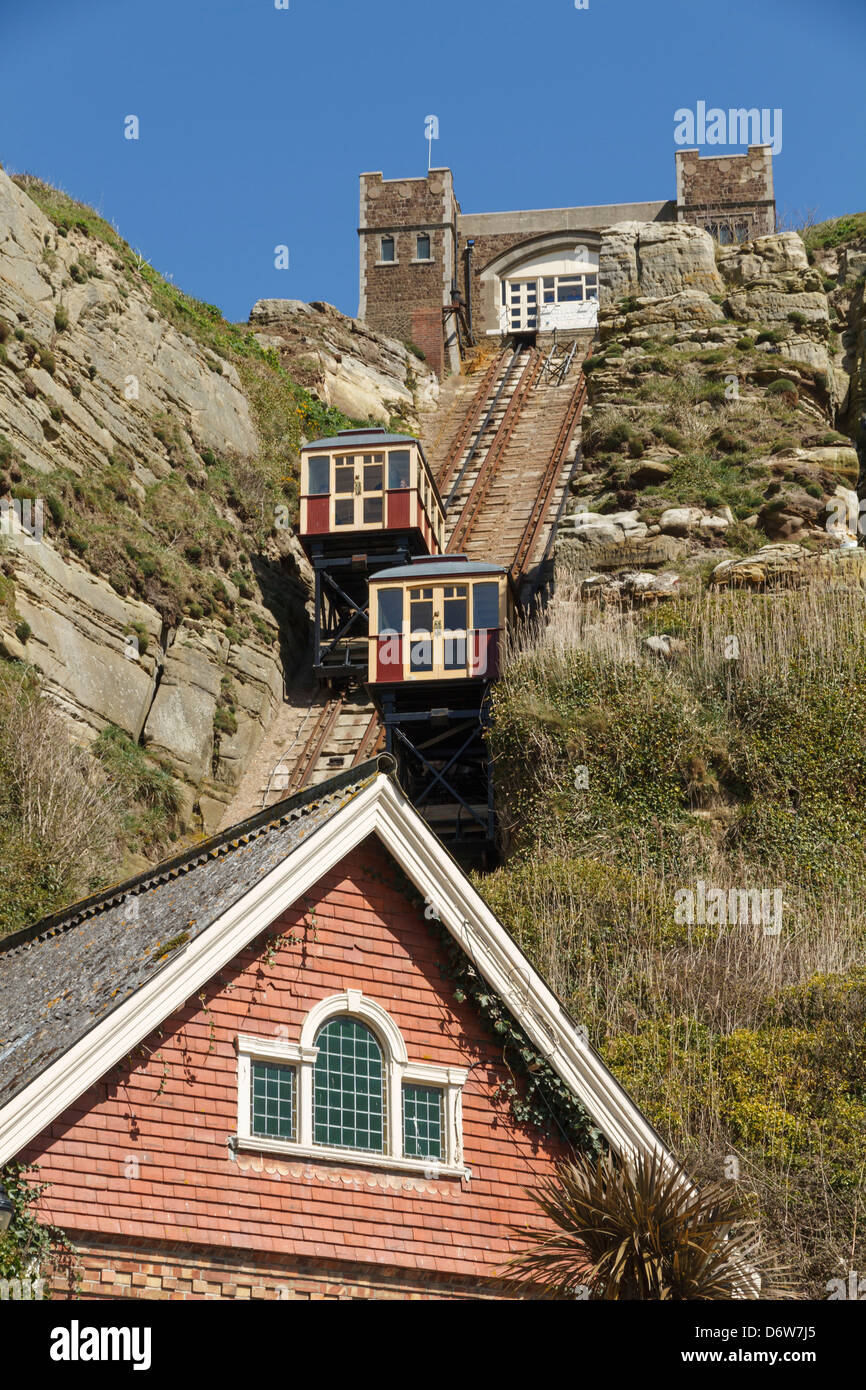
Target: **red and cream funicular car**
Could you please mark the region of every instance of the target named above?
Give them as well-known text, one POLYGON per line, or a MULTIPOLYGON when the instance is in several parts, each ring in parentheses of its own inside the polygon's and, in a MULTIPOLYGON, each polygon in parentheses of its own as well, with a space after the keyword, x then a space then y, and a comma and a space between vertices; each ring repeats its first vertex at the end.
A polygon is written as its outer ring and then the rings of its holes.
POLYGON ((407 537, 414 553, 438 554, 444 547, 444 508, 419 441, 411 436, 391 434, 380 428, 341 431, 337 436, 308 443, 301 451, 300 537, 309 553, 311 539, 319 543, 324 539, 359 550, 386 550, 397 535, 407 537))
POLYGON ((501 639, 510 619, 511 593, 504 567, 468 560, 466 556, 453 554, 414 560, 411 564, 381 571, 370 577, 369 685, 380 685, 483 681, 497 680, 499 674, 501 639))

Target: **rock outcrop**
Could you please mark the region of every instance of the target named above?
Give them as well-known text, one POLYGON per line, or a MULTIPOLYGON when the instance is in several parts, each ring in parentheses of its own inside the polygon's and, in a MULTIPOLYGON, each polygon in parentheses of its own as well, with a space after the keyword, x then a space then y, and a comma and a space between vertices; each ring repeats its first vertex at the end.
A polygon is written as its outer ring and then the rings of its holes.
MULTIPOLYGON (((307 654, 309 583, 307 563, 290 531, 272 531, 253 543, 251 529, 266 503, 258 460, 262 445, 251 397, 230 353, 218 353, 168 320, 153 289, 157 276, 141 272, 127 246, 73 211, 66 223, 52 221, 22 187, 0 172, 0 655, 30 664, 82 743, 114 724, 147 747, 178 779, 185 823, 199 810, 204 829, 215 826, 281 701, 283 688, 307 654), (210 538, 181 532, 192 512, 210 527, 210 538), (180 599, 168 601, 159 569, 173 572, 180 599), (25 506, 34 512, 39 502, 41 534, 28 534, 25 506), (195 581, 183 600, 183 579, 174 574, 181 559, 195 581), (99 554, 119 555, 116 569, 100 568, 99 554), (126 566, 138 567, 139 590, 129 588, 126 566)), ((216 311, 198 305, 208 324, 220 321, 216 311)), ((374 338, 353 331, 372 356, 374 338)), ((339 314, 309 311, 334 326, 339 314)), ((382 358, 401 354, 383 345, 382 358)))
POLYGON ((261 346, 275 349, 283 366, 304 385, 316 392, 321 399, 352 417, 395 425, 413 432, 419 431, 419 412, 432 408, 439 395, 439 380, 432 371, 402 343, 372 331, 363 321, 347 318, 328 303, 270 299, 258 301, 251 310, 250 325, 261 346))
POLYGON ((755 548, 744 528, 752 528, 754 541, 808 542, 821 550, 850 541, 860 469, 857 451, 836 426, 856 432, 866 331, 858 309, 864 285, 855 279, 846 307, 849 326, 844 357, 831 325, 839 310, 829 302, 827 275, 810 263, 801 236, 787 232, 728 247, 717 247, 707 232, 687 225, 627 223, 616 224, 603 232, 599 260, 599 345, 589 362, 589 404, 584 414, 581 468, 572 481, 573 509, 558 532, 557 565, 570 573, 615 573, 671 563, 702 564, 712 550, 755 548), (662 542, 677 542, 676 555, 664 550, 662 542))

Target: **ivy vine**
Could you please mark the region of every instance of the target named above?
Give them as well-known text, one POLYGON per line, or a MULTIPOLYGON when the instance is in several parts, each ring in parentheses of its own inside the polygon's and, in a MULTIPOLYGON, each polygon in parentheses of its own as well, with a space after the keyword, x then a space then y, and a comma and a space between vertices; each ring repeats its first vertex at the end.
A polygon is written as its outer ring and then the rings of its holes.
POLYGON ((12 1163, 0 1170, 0 1183, 12 1203, 14 1210, 7 1232, 0 1234, 0 1279, 30 1281, 31 1289, 37 1277, 43 1281, 41 1296, 47 1300, 51 1295, 49 1273, 65 1274, 70 1297, 80 1292, 81 1273, 78 1254, 65 1232, 52 1224, 39 1221, 35 1209, 41 1196, 51 1184, 32 1181, 28 1175, 39 1171, 38 1166, 12 1163))
POLYGON ((439 967, 443 976, 451 982, 453 996, 457 1003, 470 1003, 500 1048, 503 1061, 511 1076, 510 1080, 500 1085, 497 1092, 508 1102, 512 1115, 522 1124, 532 1124, 546 1135, 556 1135, 577 1151, 598 1156, 606 1151, 607 1144, 602 1133, 578 1098, 539 1051, 499 996, 491 989, 460 944, 440 921, 424 909, 429 906, 396 863, 390 877, 365 865, 364 876, 392 888, 411 901, 423 915, 429 930, 438 940, 447 964, 439 967))

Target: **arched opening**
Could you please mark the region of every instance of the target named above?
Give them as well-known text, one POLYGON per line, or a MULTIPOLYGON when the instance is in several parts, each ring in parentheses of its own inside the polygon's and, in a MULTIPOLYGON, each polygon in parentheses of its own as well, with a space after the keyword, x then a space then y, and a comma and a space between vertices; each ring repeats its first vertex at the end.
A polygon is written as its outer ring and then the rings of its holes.
POLYGON ((535 239, 500 255, 485 268, 481 278, 487 331, 522 336, 557 330, 593 329, 596 325, 598 305, 598 234, 561 233, 535 239))

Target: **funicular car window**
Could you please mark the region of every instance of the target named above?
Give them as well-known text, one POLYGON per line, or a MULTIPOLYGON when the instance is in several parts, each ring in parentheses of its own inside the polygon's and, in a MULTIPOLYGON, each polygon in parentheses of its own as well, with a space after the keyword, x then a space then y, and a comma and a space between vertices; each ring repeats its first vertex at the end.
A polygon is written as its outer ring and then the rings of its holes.
POLYGON ((410 484, 410 450, 391 450, 388 457, 388 488, 392 490, 408 489, 410 484))
POLYGON ((354 458, 350 456, 338 458, 335 463, 335 494, 347 494, 353 492, 355 475, 354 466, 354 458))
POLYGON ((380 589, 378 603, 378 625, 379 635, 390 635, 402 633, 403 613, 403 590, 399 588, 380 589))
POLYGON ((363 500, 363 521, 365 525, 378 524, 382 522, 383 516, 383 501, 381 497, 365 497, 363 500))
POLYGON ((499 627, 499 585, 495 582, 475 583, 473 591, 473 625, 475 629, 490 629, 499 627))
POLYGON ((318 455, 309 457, 308 466, 308 490, 310 495, 324 495, 330 492, 330 455, 318 455))
POLYGON ((383 470, 381 464, 371 464, 365 463, 363 471, 363 486, 365 492, 378 492, 382 490, 383 480, 383 470))
POLYGON ((464 670, 466 663, 466 630, 468 614, 468 585, 446 585, 443 589, 443 665, 445 670, 464 670))

